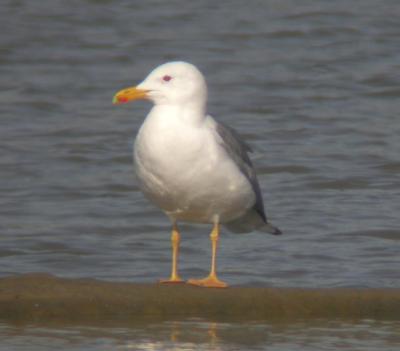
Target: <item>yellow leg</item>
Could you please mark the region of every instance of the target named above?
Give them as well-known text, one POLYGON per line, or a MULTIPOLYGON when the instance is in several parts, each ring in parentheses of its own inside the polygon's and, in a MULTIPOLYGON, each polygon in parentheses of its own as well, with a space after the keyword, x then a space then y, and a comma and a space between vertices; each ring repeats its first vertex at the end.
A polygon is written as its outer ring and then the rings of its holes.
POLYGON ((227 284, 217 278, 216 269, 216 257, 217 247, 219 236, 219 223, 215 223, 212 231, 210 237, 212 245, 212 254, 211 267, 210 274, 206 278, 197 280, 198 279, 192 279, 188 280, 188 283, 193 285, 205 287, 223 288, 227 287, 227 284))
POLYGON ((172 267, 171 274, 170 278, 165 280, 161 280, 160 283, 183 283, 184 281, 179 277, 178 272, 177 265, 178 267, 179 242, 180 244, 180 235, 176 224, 174 223, 173 225, 171 237, 172 247, 172 267))

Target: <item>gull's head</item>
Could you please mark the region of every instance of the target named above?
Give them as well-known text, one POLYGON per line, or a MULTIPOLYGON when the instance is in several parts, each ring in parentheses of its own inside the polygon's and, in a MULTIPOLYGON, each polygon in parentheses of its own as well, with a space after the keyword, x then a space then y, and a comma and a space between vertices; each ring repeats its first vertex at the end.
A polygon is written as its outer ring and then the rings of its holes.
POLYGON ((188 105, 204 107, 207 99, 207 89, 204 77, 201 73, 194 65, 184 62, 168 62, 154 69, 146 78, 143 82, 134 87, 123 89, 116 94, 113 99, 114 104, 126 103, 130 101, 141 99, 147 99, 152 101, 157 105, 188 105))

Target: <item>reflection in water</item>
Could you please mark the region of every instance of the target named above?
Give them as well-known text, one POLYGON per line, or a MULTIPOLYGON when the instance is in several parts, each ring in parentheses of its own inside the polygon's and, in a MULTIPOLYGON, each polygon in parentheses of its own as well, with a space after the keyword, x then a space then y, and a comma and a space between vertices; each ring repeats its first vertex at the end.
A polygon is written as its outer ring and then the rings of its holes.
POLYGON ((222 351, 229 350, 309 350, 375 350, 390 351, 395 350, 400 341, 400 321, 377 321, 367 320, 352 322, 319 320, 287 323, 276 323, 270 324, 255 322, 251 323, 219 323, 200 320, 187 320, 148 324, 143 324, 119 327, 104 325, 100 327, 40 327, 36 326, 22 327, 13 327, 9 325, 0 325, 0 350, 16 350, 12 346, 17 344, 21 348, 27 348, 31 351, 54 350, 58 348, 80 351, 103 350, 218 350, 222 351))
POLYGON ((357 323, 347 323, 336 321, 326 321, 307 322, 267 324, 254 323, 244 324, 220 323, 200 321, 170 322, 155 326, 149 329, 145 328, 141 331, 145 334, 150 332, 154 335, 150 338, 145 337, 128 341, 124 340, 118 340, 118 349, 153 350, 218 350, 247 349, 269 350, 274 349, 278 350, 291 349, 301 350, 318 349, 335 350, 339 349, 366 350, 371 349, 390 350, 400 342, 400 322, 378 322, 367 320, 357 323))
MULTIPOLYGON (((204 322, 198 321, 184 322, 174 321, 172 322, 163 323, 163 327, 155 326, 154 334, 157 341, 151 340, 145 340, 121 341, 119 347, 121 349, 150 350, 170 349, 189 350, 198 350, 200 346, 202 349, 223 350, 224 341, 217 335, 221 328, 220 323, 212 322, 204 322)), ((146 328, 142 331, 145 333, 148 332, 150 328, 146 328)))

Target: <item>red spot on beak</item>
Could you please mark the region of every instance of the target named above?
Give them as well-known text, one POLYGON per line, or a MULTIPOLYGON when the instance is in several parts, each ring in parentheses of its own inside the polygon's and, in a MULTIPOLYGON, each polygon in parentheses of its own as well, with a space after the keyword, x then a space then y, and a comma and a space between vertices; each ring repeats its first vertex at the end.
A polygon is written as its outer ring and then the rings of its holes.
POLYGON ((127 101, 129 100, 125 97, 122 96, 118 97, 118 102, 123 103, 129 102, 127 101))

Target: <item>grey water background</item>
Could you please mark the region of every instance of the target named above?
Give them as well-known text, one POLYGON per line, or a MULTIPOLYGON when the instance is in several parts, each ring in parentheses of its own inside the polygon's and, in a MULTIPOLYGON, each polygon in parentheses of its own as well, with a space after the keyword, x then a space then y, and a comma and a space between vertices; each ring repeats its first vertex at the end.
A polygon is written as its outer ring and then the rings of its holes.
MULTIPOLYGON (((65 277, 86 277, 120 281, 153 282, 168 275, 170 268, 170 230, 167 218, 144 199, 135 184, 131 155, 135 134, 151 106, 144 102, 115 107, 111 105, 112 96, 119 89, 139 83, 156 65, 173 60, 185 60, 196 64, 205 75, 209 86, 209 112, 216 118, 236 128, 255 149, 252 157, 257 168, 268 216, 285 234, 279 238, 255 232, 247 235, 222 234, 218 256, 218 269, 221 278, 232 284, 281 287, 333 287, 398 288, 400 279, 400 136, 400 20, 400 3, 396 1, 201 1, 197 2, 152 0, 143 2, 102 0, 62 1, 2 0, 0 9, 0 276, 30 272, 47 272, 65 277)), ((183 225, 180 270, 184 278, 200 277, 208 273, 210 259, 209 226, 183 225)), ((22 346, 26 329, 6 348, 12 350, 22 346)), ((330 343, 323 333, 319 342, 327 349, 337 349, 341 344, 330 343)), ((67 344, 69 332, 64 330, 66 347, 80 349, 79 342, 67 344)), ((232 349, 232 343, 218 343, 221 350, 232 349)), ((300 350, 314 348, 302 339, 300 350)), ((359 349, 374 349, 374 345, 366 342, 359 349)), ((277 349, 294 349, 283 343, 277 349)), ((215 349, 209 342, 202 349, 215 349)), ((180 343, 182 349, 194 349, 180 343)), ((293 328, 301 334, 304 328, 293 328)))

